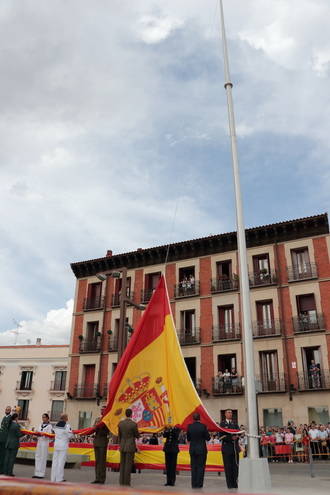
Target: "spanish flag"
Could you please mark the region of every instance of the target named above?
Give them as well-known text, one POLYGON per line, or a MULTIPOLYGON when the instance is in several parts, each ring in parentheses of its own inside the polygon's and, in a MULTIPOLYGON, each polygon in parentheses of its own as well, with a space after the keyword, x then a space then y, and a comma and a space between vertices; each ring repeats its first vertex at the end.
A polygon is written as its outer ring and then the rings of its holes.
POLYGON ((125 417, 125 410, 130 407, 133 412, 132 419, 137 422, 139 430, 145 432, 157 432, 162 430, 165 425, 177 425, 184 429, 192 420, 192 413, 199 412, 202 421, 210 431, 216 431, 220 428, 211 418, 202 404, 186 367, 181 350, 171 312, 165 279, 161 277, 157 287, 139 324, 132 336, 112 378, 109 388, 109 399, 106 410, 102 420, 113 434, 117 434, 118 423, 125 417))

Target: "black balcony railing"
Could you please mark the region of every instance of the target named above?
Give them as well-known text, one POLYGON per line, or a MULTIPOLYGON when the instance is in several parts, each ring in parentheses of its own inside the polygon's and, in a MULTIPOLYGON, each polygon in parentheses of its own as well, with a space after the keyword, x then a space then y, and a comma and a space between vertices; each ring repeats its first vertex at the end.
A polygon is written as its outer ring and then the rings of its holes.
POLYGON ((302 373, 298 375, 298 387, 300 391, 323 390, 330 390, 330 374, 329 370, 324 370, 320 368, 319 371, 315 370, 302 373))
POLYGON ((88 311, 92 310, 103 309, 104 307, 104 296, 99 296, 97 297, 88 297, 84 299, 84 311, 88 311))
POLYGON ((84 340, 80 342, 80 347, 79 349, 80 353, 96 353, 100 352, 101 348, 101 343, 99 338, 98 338, 94 340, 84 340))
POLYGON ((242 394, 243 390, 242 377, 238 376, 234 377, 230 376, 225 376, 223 374, 215 376, 213 379, 212 390, 213 395, 231 395, 242 394))
POLYGON ((65 390, 66 383, 65 381, 61 382, 52 381, 51 383, 50 390, 52 392, 57 392, 55 391, 64 392, 65 390))
POLYGON ((240 326, 238 323, 230 326, 217 326, 213 327, 213 342, 227 341, 232 340, 240 340, 241 338, 241 333, 240 326))
MULTIPOLYGON (((111 306, 114 307, 119 307, 120 305, 120 294, 118 293, 116 293, 112 295, 112 301, 111 306)), ((131 292, 128 288, 127 293, 127 297, 134 301, 134 292, 131 292)))
POLYGON ((287 267, 288 275, 288 282, 303 280, 307 279, 316 278, 318 277, 317 267, 316 263, 305 263, 301 266, 297 266, 295 265, 287 267))
POLYGON ((141 303, 143 304, 147 304, 150 300, 153 293, 155 289, 143 289, 145 290, 141 290, 141 303))
POLYGON ((281 373, 272 373, 274 374, 267 375, 263 374, 255 377, 256 385, 256 389, 257 393, 285 392, 287 389, 287 382, 285 374, 281 373))
POLYGON ((96 384, 90 385, 84 384, 86 385, 79 385, 75 387, 74 393, 74 397, 77 399, 94 399, 97 397, 98 393, 98 387, 96 384))
POLYGON ((256 337, 260 337, 277 336, 281 335, 282 325, 282 324, 281 320, 277 319, 272 319, 274 320, 266 321, 254 321, 253 324, 253 336, 256 337))
POLYGON ((225 292, 229 291, 238 290, 239 286, 239 282, 238 278, 219 278, 215 279, 211 279, 211 293, 225 292))
POLYGON ((322 313, 315 313, 311 315, 300 315, 296 317, 293 317, 294 332, 296 333, 313 332, 325 330, 324 318, 322 313))
POLYGON ((22 383, 21 381, 17 381, 16 386, 16 391, 32 391, 33 383, 34 382, 26 383, 22 383))
POLYGON ((199 281, 189 282, 190 281, 186 282, 180 282, 179 284, 175 285, 175 298, 182 298, 187 297, 198 296, 199 294, 199 281))
POLYGON ((118 335, 114 334, 116 335, 110 335, 109 338, 109 351, 112 352, 118 351, 118 335))
POLYGON ((182 329, 178 330, 178 334, 179 340, 181 345, 190 345, 199 344, 200 342, 200 329, 198 328, 194 328, 192 329, 182 329))
POLYGON ((278 278, 275 270, 272 270, 268 271, 262 271, 251 273, 249 275, 249 279, 250 287, 254 287, 270 285, 276 285, 278 281, 278 278))

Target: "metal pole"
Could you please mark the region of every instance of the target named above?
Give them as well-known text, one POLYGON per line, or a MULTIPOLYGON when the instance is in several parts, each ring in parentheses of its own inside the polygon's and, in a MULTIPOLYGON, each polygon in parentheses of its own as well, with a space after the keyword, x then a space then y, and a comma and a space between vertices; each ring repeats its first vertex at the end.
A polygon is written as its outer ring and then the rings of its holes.
MULTIPOLYGON (((253 338, 252 331, 250 303, 250 294, 247 259, 244 221, 241 194, 237 145, 234 114, 232 94, 232 89, 233 85, 230 79, 228 56, 222 0, 220 0, 220 10, 223 47, 225 87, 227 98, 229 127, 231 143, 233 174, 234 179, 236 210, 237 231, 239 264, 240 286, 241 295, 244 337, 245 377, 245 392, 247 411, 249 433, 258 436, 256 396, 254 364, 253 338)), ((250 437, 250 442, 248 452, 248 457, 252 459, 259 459, 259 451, 258 438, 250 437)))
POLYGON ((127 268, 125 267, 120 269, 122 276, 122 283, 120 297, 120 313, 118 333, 118 363, 127 345, 126 317, 126 305, 127 293, 126 295, 127 287, 127 268))

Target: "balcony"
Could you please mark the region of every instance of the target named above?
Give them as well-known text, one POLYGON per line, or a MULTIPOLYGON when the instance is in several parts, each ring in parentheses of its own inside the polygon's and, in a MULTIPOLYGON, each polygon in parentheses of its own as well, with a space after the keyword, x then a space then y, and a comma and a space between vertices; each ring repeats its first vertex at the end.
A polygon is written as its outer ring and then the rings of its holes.
POLYGON ((304 265, 302 266, 295 266, 295 265, 287 267, 288 275, 288 282, 292 282, 309 279, 314 279, 318 277, 317 268, 317 267, 316 263, 304 263, 304 265))
POLYGON ((239 286, 239 282, 238 278, 219 278, 215 279, 211 279, 211 293, 216 293, 232 291, 238 290, 239 286))
POLYGON ((82 353, 96 353, 100 352, 101 348, 101 342, 99 338, 98 338, 94 340, 85 340, 87 341, 82 340, 80 343, 79 352, 82 353))
POLYGON ((274 320, 262 322, 256 321, 253 322, 253 336, 256 338, 264 337, 281 336, 282 324, 281 320, 277 319, 274 319, 274 320))
MULTIPOLYGON (((120 294, 118 293, 116 293, 112 295, 112 299, 111 306, 112 308, 119 307, 120 305, 120 294)), ((134 301, 134 292, 127 290, 127 297, 134 301)), ((128 305, 130 304, 128 303, 127 303, 128 305)))
POLYGON ((271 271, 249 273, 249 283, 251 288, 254 287, 259 287, 263 286, 276 285, 278 282, 278 278, 275 270, 269 270, 271 271))
POLYGON ((90 385, 84 384, 86 385, 79 385, 75 387, 74 394, 74 398, 79 399, 94 399, 97 397, 98 393, 98 388, 97 384, 90 385))
POLYGON ((329 370, 324 370, 320 369, 319 373, 313 373, 309 371, 304 373, 298 374, 298 387, 299 391, 313 391, 330 390, 330 374, 329 370))
POLYGON ((61 382, 52 381, 51 384, 50 388, 50 392, 64 393, 66 384, 65 381, 61 383, 61 382))
POLYGON ((263 393, 267 393, 286 392, 287 388, 287 383, 286 376, 282 373, 274 373, 271 375, 263 375, 255 377, 256 385, 256 390, 259 394, 263 393))
POLYGON ((199 295, 199 283, 200 282, 196 281, 192 283, 188 282, 183 285, 183 281, 179 284, 175 285, 175 289, 174 294, 175 294, 175 298, 183 298, 197 296, 199 295))
POLYGON ((241 335, 240 324, 239 323, 229 326, 221 326, 213 327, 213 343, 217 342, 235 340, 239 340, 241 339, 241 335))
POLYGON ((109 336, 109 352, 114 352, 118 351, 118 335, 113 335, 113 334, 109 336))
POLYGON ((242 377, 238 376, 234 378, 230 377, 216 375, 213 379, 212 389, 212 393, 214 396, 227 395, 240 395, 244 393, 244 389, 242 381, 242 377))
POLYGON ((196 328, 192 329, 182 329, 178 330, 178 335, 180 344, 183 345, 191 345, 200 344, 200 330, 199 328, 196 328))
POLYGON ((17 381, 16 385, 16 389, 15 389, 17 393, 27 394, 32 393, 33 389, 33 382, 29 383, 31 384, 25 384, 20 382, 22 381, 17 381))
POLYGON ((314 312, 316 313, 312 315, 300 315, 296 317, 293 317, 294 333, 298 334, 312 332, 324 331, 325 329, 324 318, 322 313, 318 313, 314 312))
POLYGON ((100 296, 96 297, 88 297, 84 299, 84 307, 83 305, 84 311, 99 310, 104 308, 104 296, 100 296))

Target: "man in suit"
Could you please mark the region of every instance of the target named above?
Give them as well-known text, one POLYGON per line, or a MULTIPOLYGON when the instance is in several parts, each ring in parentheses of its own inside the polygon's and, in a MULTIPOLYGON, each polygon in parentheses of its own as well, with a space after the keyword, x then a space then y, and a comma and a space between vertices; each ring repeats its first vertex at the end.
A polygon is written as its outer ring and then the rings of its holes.
POLYGON ((95 479, 92 483, 104 484, 106 479, 106 464, 107 450, 109 439, 109 430, 105 424, 100 422, 105 410, 105 406, 101 410, 101 417, 96 419, 94 425, 96 429, 93 443, 95 456, 95 479))
POLYGON ((119 481, 120 485, 125 485, 130 486, 131 482, 131 473, 133 465, 135 452, 137 451, 136 446, 136 439, 140 436, 138 431, 137 424, 131 419, 132 413, 132 409, 126 409, 125 414, 127 418, 119 422, 118 429, 118 439, 120 454, 120 477, 119 481))
POLYGON ((14 464, 16 459, 17 452, 19 448, 19 438, 24 435, 21 431, 21 427, 18 423, 18 414, 14 413, 11 417, 11 421, 10 421, 8 429, 8 433, 5 447, 6 447, 4 460, 3 467, 3 474, 10 476, 14 476, 13 471, 14 464))
MULTIPOLYGON (((222 446, 222 454, 227 486, 230 489, 238 487, 238 477, 239 455, 239 436, 231 433, 225 434, 221 434, 222 446)), ((225 420, 220 423, 220 426, 227 429, 239 430, 238 424, 234 423, 232 419, 233 413, 231 409, 227 409, 225 412, 225 420)))
POLYGON ((11 414, 11 407, 7 406, 5 410, 5 415, 2 419, 0 429, 0 474, 4 474, 4 462, 6 450, 6 443, 8 435, 8 430, 10 423, 12 419, 11 414))
POLYGON ((165 454, 165 459, 167 480, 164 486, 174 486, 176 479, 176 474, 177 458, 179 451, 178 442, 179 440, 180 428, 176 427, 168 427, 163 431, 163 436, 166 440, 164 445, 163 450, 165 454))
POLYGON ((199 413, 194 413, 193 416, 194 423, 188 425, 187 434, 187 439, 190 443, 189 448, 191 463, 191 478, 192 488, 202 488, 203 486, 205 467, 207 455, 207 449, 206 442, 210 439, 210 435, 205 425, 200 422, 200 417, 199 413))

